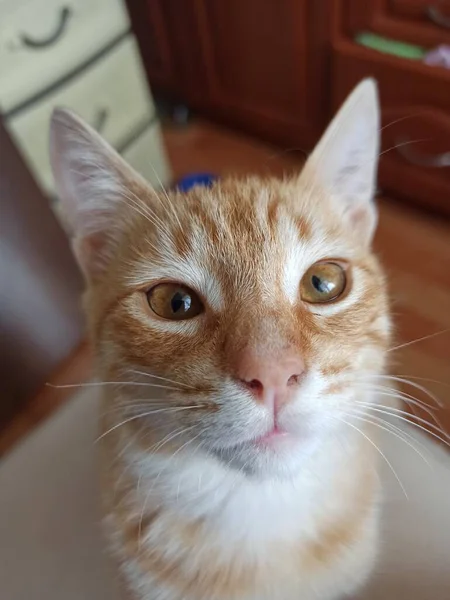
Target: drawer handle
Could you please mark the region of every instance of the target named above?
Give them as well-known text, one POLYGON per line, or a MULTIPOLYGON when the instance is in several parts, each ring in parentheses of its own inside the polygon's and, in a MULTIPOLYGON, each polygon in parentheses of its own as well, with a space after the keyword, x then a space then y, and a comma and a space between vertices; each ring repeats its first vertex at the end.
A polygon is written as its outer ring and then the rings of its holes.
POLYGON ((91 125, 98 133, 102 133, 106 124, 109 114, 109 110, 106 108, 99 108, 96 113, 92 122, 91 125))
POLYGON ((416 166, 436 168, 450 167, 450 152, 446 152, 434 155, 427 155, 415 152, 410 146, 411 140, 402 138, 396 141, 396 151, 408 162, 416 166))
POLYGON ((26 34, 21 34, 20 37, 22 44, 26 47, 32 49, 44 49, 56 43, 66 30, 67 24, 72 14, 71 8, 63 7, 60 12, 59 21, 55 30, 50 36, 44 39, 35 39, 26 34))
POLYGON ((444 16, 437 6, 429 6, 426 10, 427 15, 430 20, 435 24, 441 27, 446 29, 450 29, 450 17, 444 16))

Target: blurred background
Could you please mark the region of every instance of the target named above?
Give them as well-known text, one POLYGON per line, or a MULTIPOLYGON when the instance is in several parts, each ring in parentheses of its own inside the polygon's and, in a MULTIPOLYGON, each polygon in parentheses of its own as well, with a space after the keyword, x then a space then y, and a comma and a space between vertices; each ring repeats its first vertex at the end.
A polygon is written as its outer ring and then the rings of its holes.
POLYGON ((379 175, 380 225, 375 244, 389 275, 396 330, 395 346, 391 354, 391 372, 416 383, 417 387, 398 381, 404 392, 436 406, 434 421, 427 412, 416 412, 436 434, 438 423, 450 427, 450 0, 153 0, 0 0, 0 454, 10 449, 14 443, 68 399, 75 390, 48 388, 44 383, 77 384, 92 378, 91 361, 80 305, 82 280, 71 254, 67 231, 54 191, 47 148, 50 113, 55 106, 69 106, 98 130, 123 156, 157 188, 174 186, 183 176, 202 171, 216 175, 254 173, 279 175, 300 170, 305 158, 352 87, 365 76, 374 76, 379 83, 382 111, 382 144, 379 175))

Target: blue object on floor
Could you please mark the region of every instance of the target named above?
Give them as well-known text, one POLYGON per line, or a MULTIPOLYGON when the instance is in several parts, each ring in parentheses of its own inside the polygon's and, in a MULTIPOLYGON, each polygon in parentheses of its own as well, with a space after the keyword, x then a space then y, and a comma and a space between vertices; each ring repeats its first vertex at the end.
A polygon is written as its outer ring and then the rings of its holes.
POLYGON ((183 177, 178 181, 177 186, 178 189, 183 192, 187 192, 194 187, 199 185, 209 187, 217 180, 217 176, 209 173, 194 173, 183 177))

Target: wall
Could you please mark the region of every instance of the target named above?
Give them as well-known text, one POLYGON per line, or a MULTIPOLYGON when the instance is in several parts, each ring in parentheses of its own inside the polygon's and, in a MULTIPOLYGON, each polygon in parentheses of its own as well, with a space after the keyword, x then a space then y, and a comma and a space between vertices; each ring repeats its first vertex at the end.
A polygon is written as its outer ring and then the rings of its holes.
POLYGON ((12 415, 46 380, 53 369, 67 356, 80 340, 83 334, 83 319, 80 304, 82 280, 71 253, 69 242, 42 194, 26 168, 21 157, 0 122, 0 424, 12 415))

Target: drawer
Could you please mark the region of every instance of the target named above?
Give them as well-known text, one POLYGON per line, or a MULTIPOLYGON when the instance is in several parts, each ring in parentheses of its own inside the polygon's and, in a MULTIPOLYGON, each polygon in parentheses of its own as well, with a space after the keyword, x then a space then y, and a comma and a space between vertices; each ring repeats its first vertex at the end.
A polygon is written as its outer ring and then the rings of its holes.
POLYGON ((0 106, 1 112, 6 113, 48 88, 93 57, 120 35, 124 34, 129 28, 128 17, 122 0, 2 0, 0 4, 0 106))
POLYGON ((450 0, 374 0, 362 2, 361 0, 347 0, 341 4, 342 16, 347 27, 347 31, 353 36, 363 30, 370 31, 395 39, 401 40, 429 48, 445 43, 450 45, 450 0))
POLYGON ((54 107, 62 106, 71 108, 101 133, 103 137, 115 147, 119 147, 131 133, 149 121, 156 111, 149 93, 137 46, 134 37, 130 35, 97 63, 70 82, 35 105, 6 121, 7 126, 39 183, 47 192, 53 190, 53 180, 50 166, 48 148, 48 136, 50 117, 54 107))
POLYGON ((380 158, 379 183, 381 190, 399 196, 428 208, 450 214, 450 71, 395 58, 370 51, 348 43, 341 42, 335 47, 333 78, 333 102, 336 109, 354 85, 364 77, 373 76, 378 80, 382 110, 382 146, 380 158))

